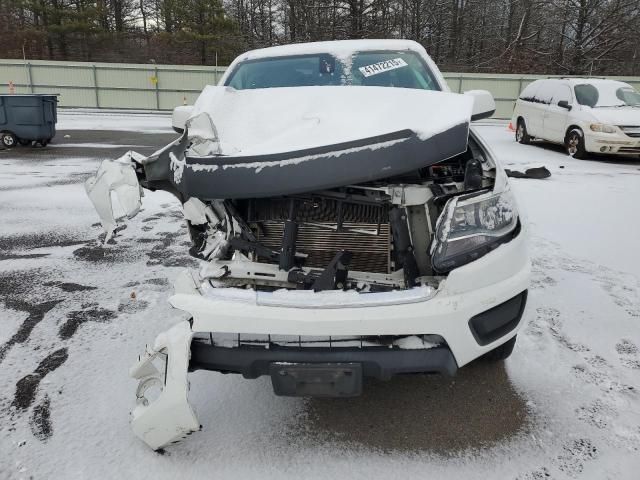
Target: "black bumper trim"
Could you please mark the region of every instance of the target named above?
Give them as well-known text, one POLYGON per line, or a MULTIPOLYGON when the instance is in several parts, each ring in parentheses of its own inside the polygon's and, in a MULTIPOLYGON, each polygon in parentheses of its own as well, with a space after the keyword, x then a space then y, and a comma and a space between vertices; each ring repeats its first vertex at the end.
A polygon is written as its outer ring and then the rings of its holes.
POLYGON ((469 321, 469 327, 477 343, 482 346, 487 345, 498 339, 503 337, 515 329, 520 322, 523 315, 526 304, 528 290, 524 291, 512 298, 486 311, 474 316, 469 321))
POLYGON ((387 380, 396 374, 413 373, 439 373, 453 376, 458 368, 454 357, 448 347, 440 346, 424 350, 406 350, 381 347, 347 348, 304 348, 276 347, 272 346, 268 349, 260 347, 244 346, 232 348, 220 347, 198 341, 192 341, 189 371, 201 370, 209 370, 227 373, 240 373, 246 378, 251 379, 270 374, 270 365, 275 362, 302 363, 361 363, 364 376, 387 380))

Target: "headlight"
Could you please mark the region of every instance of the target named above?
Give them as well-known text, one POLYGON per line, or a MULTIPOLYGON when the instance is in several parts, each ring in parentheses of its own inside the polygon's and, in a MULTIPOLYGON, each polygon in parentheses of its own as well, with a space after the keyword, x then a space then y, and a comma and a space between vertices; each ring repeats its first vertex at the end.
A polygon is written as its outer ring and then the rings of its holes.
POLYGON ((590 129, 595 132, 611 133, 615 133, 617 131, 615 126, 611 125, 598 123, 593 123, 595 124, 590 124, 590 129))
POLYGON ((458 196, 449 200, 438 221, 435 238, 431 248, 433 268, 439 272, 447 272, 477 259, 511 238, 511 235, 518 223, 518 216, 514 200, 510 191, 506 191, 499 194, 475 194, 458 196))

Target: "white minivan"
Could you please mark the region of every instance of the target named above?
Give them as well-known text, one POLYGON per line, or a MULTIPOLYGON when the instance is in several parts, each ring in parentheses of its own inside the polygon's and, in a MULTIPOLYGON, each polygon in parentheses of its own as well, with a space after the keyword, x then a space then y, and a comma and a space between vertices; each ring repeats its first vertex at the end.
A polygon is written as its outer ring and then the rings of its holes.
POLYGON ((589 152, 607 154, 640 155, 640 94, 631 86, 624 82, 602 79, 561 78, 536 80, 525 88, 516 102, 512 118, 516 139, 519 143, 528 144, 533 138, 564 145, 568 154, 576 158, 584 158, 589 152))

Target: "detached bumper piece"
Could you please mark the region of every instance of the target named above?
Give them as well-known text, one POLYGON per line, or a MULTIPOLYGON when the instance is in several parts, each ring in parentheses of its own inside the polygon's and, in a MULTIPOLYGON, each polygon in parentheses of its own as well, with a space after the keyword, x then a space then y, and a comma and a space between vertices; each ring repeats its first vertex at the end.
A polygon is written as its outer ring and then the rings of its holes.
POLYGON ((189 323, 185 321, 158 336, 152 349, 148 347, 146 352, 132 368, 129 375, 140 381, 136 393, 136 406, 131 414, 133 432, 155 451, 169 444, 178 442, 188 435, 200 429, 200 425, 187 398, 188 388, 187 371, 192 333, 189 323))

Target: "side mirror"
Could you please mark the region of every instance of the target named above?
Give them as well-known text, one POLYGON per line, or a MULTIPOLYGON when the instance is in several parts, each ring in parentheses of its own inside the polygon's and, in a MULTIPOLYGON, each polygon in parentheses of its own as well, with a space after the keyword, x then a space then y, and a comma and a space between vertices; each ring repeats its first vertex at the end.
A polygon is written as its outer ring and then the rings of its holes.
POLYGON ((191 104, 174 108, 172 115, 172 126, 174 130, 178 133, 182 133, 184 130, 187 121, 192 114, 194 108, 191 104))
POLYGON ((561 100, 556 104, 560 107, 565 109, 569 111, 573 108, 572 107, 568 102, 567 100, 561 100))
POLYGON ((466 95, 471 95, 474 99, 473 111, 471 119, 473 121, 491 117, 495 113, 496 107, 493 96, 488 90, 470 90, 463 93, 466 95))

